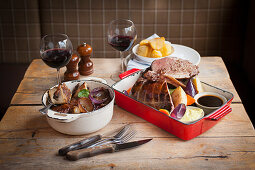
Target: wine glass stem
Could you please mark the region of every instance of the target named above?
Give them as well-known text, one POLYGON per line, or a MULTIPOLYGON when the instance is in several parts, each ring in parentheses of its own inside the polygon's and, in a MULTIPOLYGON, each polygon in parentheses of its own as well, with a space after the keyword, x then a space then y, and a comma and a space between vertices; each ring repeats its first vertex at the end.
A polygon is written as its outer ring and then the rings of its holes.
POLYGON ((124 57, 123 58, 123 54, 120 50, 120 54, 121 64, 121 73, 125 72, 124 71, 123 59, 124 57))
POLYGON ((57 68, 57 77, 58 85, 62 84, 61 83, 60 74, 60 68, 57 68))

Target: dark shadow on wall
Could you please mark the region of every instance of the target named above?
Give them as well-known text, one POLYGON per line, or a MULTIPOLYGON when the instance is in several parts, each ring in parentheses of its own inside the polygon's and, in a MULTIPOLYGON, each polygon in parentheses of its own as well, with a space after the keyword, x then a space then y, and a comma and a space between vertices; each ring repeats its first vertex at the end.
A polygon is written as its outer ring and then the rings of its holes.
POLYGON ((18 87, 18 86, 23 78, 25 72, 28 66, 28 64, 0 64, 0 74, 1 80, 0 87, 1 91, 0 104, 0 120, 1 120, 8 108, 12 98, 16 91, 18 87))
POLYGON ((232 37, 233 41, 225 41, 223 36, 221 44, 225 52, 219 55, 222 56, 225 63, 227 67, 232 81, 237 91, 248 114, 253 124, 255 124, 254 106, 253 102, 255 94, 255 53, 254 55, 255 47, 255 25, 254 21, 255 13, 255 1, 239 1, 237 5, 238 7, 238 11, 235 11, 230 15, 235 23, 235 27, 229 25, 229 29, 222 33, 224 35, 236 35, 232 37), (237 52, 235 53, 231 53, 231 49, 237 52), (228 51, 229 49, 229 55, 228 51))
POLYGON ((239 82, 236 83, 237 87, 239 91, 244 93, 243 96, 242 100, 245 107, 249 115, 253 122, 253 125, 255 125, 254 103, 255 89, 255 25, 254 21, 255 15, 255 1, 250 1, 247 19, 247 26, 245 30, 244 29, 245 36, 245 40, 243 54, 243 59, 241 65, 243 72, 241 72, 240 77, 244 79, 243 81, 239 82), (240 87, 238 87, 238 83, 240 87))

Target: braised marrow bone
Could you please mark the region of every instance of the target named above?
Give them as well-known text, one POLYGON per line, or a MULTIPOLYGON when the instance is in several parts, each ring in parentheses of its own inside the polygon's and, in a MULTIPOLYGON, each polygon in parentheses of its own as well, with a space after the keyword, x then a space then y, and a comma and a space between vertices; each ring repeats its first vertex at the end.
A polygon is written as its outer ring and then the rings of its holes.
POLYGON ((68 88, 65 84, 61 84, 49 90, 49 96, 51 100, 54 104, 65 104, 70 102, 72 95, 71 91, 68 88))

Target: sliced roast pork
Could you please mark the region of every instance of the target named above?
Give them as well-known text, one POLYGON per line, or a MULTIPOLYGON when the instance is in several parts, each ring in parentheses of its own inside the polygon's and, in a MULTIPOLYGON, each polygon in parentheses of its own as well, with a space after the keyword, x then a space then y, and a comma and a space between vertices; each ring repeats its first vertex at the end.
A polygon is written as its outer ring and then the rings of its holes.
POLYGON ((134 85, 131 90, 131 96, 139 101, 152 107, 156 109, 166 109, 170 111, 172 111, 174 107, 173 104, 168 88, 167 83, 166 81, 153 81, 140 77, 134 85))
POLYGON ((185 79, 193 77, 197 75, 198 75, 199 71, 198 70, 198 66, 195 65, 190 62, 190 61, 174 57, 166 57, 161 59, 153 61, 151 65, 151 71, 164 74, 164 75, 172 77, 176 79, 185 79))

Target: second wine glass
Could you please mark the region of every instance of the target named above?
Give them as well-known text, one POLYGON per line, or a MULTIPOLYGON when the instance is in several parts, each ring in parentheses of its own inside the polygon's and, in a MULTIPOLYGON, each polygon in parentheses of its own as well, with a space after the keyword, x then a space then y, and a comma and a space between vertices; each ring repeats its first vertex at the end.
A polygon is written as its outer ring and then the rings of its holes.
POLYGON ((109 24, 108 31, 108 43, 114 48, 120 52, 121 66, 121 71, 120 73, 124 72, 124 68, 123 59, 124 59, 123 54, 124 51, 128 51, 131 48, 135 41, 137 37, 136 29, 134 24, 131 20, 121 19, 116 19, 118 20, 114 20, 109 24))

